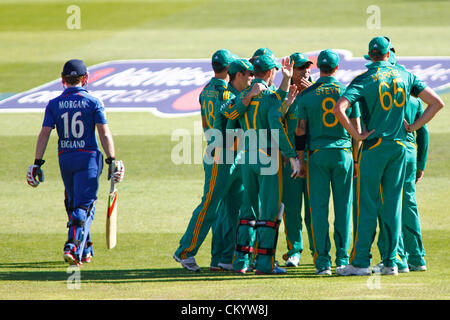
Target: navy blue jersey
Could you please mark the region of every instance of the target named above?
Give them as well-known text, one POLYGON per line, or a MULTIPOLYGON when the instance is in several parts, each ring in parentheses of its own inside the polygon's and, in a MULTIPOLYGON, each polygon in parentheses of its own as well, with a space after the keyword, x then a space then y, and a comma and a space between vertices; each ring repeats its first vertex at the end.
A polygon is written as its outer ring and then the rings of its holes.
POLYGON ((101 100, 89 94, 86 89, 79 87, 72 87, 64 90, 62 94, 56 98, 49 101, 45 111, 43 126, 55 128, 56 127, 59 139, 58 142, 58 153, 89 150, 99 150, 95 132, 95 124, 106 124, 107 122, 103 104, 101 100))

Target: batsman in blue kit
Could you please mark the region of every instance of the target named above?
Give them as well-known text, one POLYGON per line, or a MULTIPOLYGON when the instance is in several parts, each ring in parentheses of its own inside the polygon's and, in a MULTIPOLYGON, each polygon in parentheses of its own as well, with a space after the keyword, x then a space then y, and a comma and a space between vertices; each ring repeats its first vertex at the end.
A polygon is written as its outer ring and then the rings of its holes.
POLYGON ((42 128, 37 141, 35 157, 35 163, 28 168, 27 181, 30 186, 35 187, 45 180, 41 167, 44 163, 43 157, 52 129, 56 128, 58 135, 58 153, 60 170, 65 189, 65 205, 68 218, 68 238, 64 246, 64 260, 70 264, 77 265, 90 261, 93 254, 93 250, 90 229, 94 216, 99 184, 99 178, 103 168, 103 155, 99 149, 95 133, 97 127, 100 141, 107 157, 105 162, 109 164, 108 179, 112 179, 116 182, 122 181, 124 174, 123 161, 115 161, 115 150, 112 135, 108 126, 104 108, 102 101, 88 93, 86 87, 88 80, 88 74, 86 66, 82 60, 73 59, 66 62, 62 72, 62 82, 65 89, 60 96, 50 100, 46 108, 42 128))

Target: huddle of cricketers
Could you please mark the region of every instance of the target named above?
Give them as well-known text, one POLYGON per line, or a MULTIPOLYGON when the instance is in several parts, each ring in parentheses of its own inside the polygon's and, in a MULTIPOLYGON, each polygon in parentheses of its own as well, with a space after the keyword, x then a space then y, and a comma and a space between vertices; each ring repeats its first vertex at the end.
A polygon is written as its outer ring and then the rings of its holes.
MULTIPOLYGON (((339 71, 339 54, 329 49, 320 52, 315 63, 321 75, 314 83, 309 75, 314 63, 301 53, 294 53, 279 62, 269 48, 259 48, 249 60, 239 58, 226 49, 216 51, 212 57, 213 78, 204 88, 199 97, 204 131, 219 130, 225 139, 230 132, 243 132, 242 136, 234 135, 234 144, 216 144, 204 154, 205 183, 202 201, 194 211, 173 258, 189 271, 200 271, 194 257, 211 228, 212 234, 210 271, 228 270, 243 274, 253 271, 257 274, 286 274, 275 258, 280 223, 284 223, 287 251, 283 256, 286 267, 298 267, 303 249, 302 229, 305 225, 317 275, 332 275, 332 265, 329 217, 329 200, 332 192, 334 215, 333 237, 335 249, 334 271, 338 276, 369 275, 373 272, 389 275, 427 269, 415 194, 415 185, 423 176, 428 150, 428 133, 426 125, 444 105, 440 97, 416 76, 397 63, 394 47, 388 37, 378 36, 368 42, 367 71, 358 76, 346 87, 334 77, 339 71), (381 262, 371 268, 371 249, 377 233, 381 262), (274 83, 275 73, 280 70, 283 77, 278 89, 274 83), (267 170, 271 163, 276 162, 276 171, 267 170)), ((209 145, 218 141, 207 140, 209 145)))

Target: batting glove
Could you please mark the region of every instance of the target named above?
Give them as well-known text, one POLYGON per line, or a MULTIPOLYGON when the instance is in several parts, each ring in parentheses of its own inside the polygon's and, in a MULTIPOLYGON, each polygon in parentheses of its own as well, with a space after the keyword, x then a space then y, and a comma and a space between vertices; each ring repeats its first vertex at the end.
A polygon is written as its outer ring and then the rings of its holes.
POLYGON ((45 160, 40 159, 36 159, 34 165, 30 165, 28 168, 27 175, 27 183, 32 187, 36 187, 40 184, 39 183, 44 181, 44 174, 42 168, 40 167, 44 164, 45 160))
POLYGON ((122 160, 116 160, 113 158, 107 158, 105 162, 109 165, 108 172, 108 179, 109 181, 112 177, 113 178, 115 183, 119 183, 123 180, 125 171, 124 165, 122 160))

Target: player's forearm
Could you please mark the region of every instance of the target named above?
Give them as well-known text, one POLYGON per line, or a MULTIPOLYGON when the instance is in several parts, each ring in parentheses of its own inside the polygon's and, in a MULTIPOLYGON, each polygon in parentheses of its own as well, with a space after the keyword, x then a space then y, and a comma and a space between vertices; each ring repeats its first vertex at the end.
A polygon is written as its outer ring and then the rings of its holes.
POLYGON ((243 106, 247 107, 250 103, 254 96, 255 97, 258 93, 252 89, 247 94, 242 97, 242 99, 237 99, 237 105, 240 102, 242 106, 243 106))
MULTIPOLYGON (((352 139, 352 155, 355 162, 357 162, 358 159, 357 158, 359 149, 362 143, 362 141, 354 139, 352 139)), ((358 132, 361 133, 362 131, 359 118, 352 118, 351 121, 353 124, 353 125, 358 132)))
POLYGON ((297 124, 296 130, 295 133, 298 136, 302 136, 306 134, 306 120, 302 119, 298 119, 297 124))
POLYGON ((419 94, 419 98, 421 98, 428 106, 424 111, 421 117, 417 119, 414 123, 409 125, 408 131, 412 132, 417 130, 422 127, 427 123, 444 107, 444 103, 440 97, 431 89, 427 87, 419 94))
POLYGON ((115 152, 113 139, 111 134, 107 135, 104 135, 103 138, 100 138, 102 146, 103 149, 108 159, 109 158, 115 158, 115 152))
MULTIPOLYGON (((278 90, 284 91, 287 97, 287 93, 288 94, 291 81, 291 77, 285 76, 284 75, 278 90)), ((281 94, 280 95, 281 97, 281 94)))
POLYGON ((107 158, 115 158, 115 149, 113 140, 111 132, 108 126, 106 125, 97 125, 99 136, 100 141, 107 158))
POLYGON ((344 98, 340 98, 336 104, 333 111, 335 115, 341 124, 347 131, 355 140, 361 140, 360 135, 358 131, 354 126, 349 118, 345 113, 346 109, 350 106, 350 104, 348 100, 344 98))
POLYGON ((46 149, 50 135, 52 128, 48 127, 42 127, 42 128, 38 137, 38 139, 36 145, 35 155, 35 159, 42 159, 46 149))
POLYGON ((425 169, 428 153, 428 146, 429 136, 427 127, 426 125, 418 130, 417 131, 417 135, 416 139, 417 145, 417 169, 420 170, 424 171, 425 169))
POLYGON ((443 102, 436 101, 428 106, 425 110, 421 117, 409 125, 409 130, 407 131, 411 132, 415 131, 421 128, 426 124, 432 119, 433 119, 436 114, 442 109, 444 105, 443 102))

